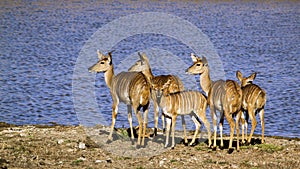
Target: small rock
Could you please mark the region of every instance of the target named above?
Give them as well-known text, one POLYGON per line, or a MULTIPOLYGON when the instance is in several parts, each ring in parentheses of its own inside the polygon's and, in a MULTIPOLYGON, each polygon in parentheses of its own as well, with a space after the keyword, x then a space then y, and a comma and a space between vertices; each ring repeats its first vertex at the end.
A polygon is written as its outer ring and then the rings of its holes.
POLYGON ((25 137, 27 135, 24 133, 20 133, 21 138, 22 137, 25 137))
POLYGON ((85 143, 81 142, 80 142, 78 147, 80 148, 78 149, 85 149, 86 148, 85 143))
POLYGON ((161 168, 164 164, 164 162, 168 159, 164 158, 159 162, 159 164, 161 168))
POLYGON ((112 160, 111 159, 107 159, 106 162, 108 163, 112 163, 112 160))
POLYGON ((63 139, 59 139, 57 142, 59 144, 61 144, 65 141, 63 139))
POLYGON ((81 157, 76 160, 86 161, 85 160, 87 159, 83 157, 81 157))
POLYGON ((164 164, 164 161, 162 159, 159 163, 159 165, 161 168, 164 164))
POLYGON ((105 161, 102 160, 96 160, 95 163, 101 163, 105 161))
POLYGON ((239 166, 234 164, 232 164, 231 167, 234 168, 239 168, 239 166))

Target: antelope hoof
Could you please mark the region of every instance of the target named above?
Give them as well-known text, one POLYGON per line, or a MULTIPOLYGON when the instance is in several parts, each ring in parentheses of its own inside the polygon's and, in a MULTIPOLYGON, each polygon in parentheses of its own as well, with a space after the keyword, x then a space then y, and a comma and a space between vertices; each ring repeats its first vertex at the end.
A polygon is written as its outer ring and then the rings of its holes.
POLYGON ((167 129, 163 128, 163 134, 165 134, 166 130, 167 129))
POLYGON ((136 149, 138 149, 142 148, 142 146, 138 144, 136 145, 136 149))
POLYGON ((217 147, 215 146, 213 146, 212 149, 214 151, 216 151, 217 147))
POLYGON ((195 142, 191 143, 188 145, 192 147, 196 146, 196 143, 195 142))
POLYGON ((188 146, 189 145, 187 140, 182 139, 180 143, 185 144, 183 145, 188 146))
POLYGON ((242 146, 246 146, 246 143, 245 142, 241 142, 240 145, 242 146))
POLYGON ((175 147, 176 146, 172 146, 171 149, 173 150, 175 147))
POLYGON ((221 151, 222 150, 224 149, 224 146, 221 146, 219 147, 221 151))
POLYGON ((157 136, 157 128, 155 128, 154 131, 154 136, 157 136))
POLYGON ((228 150, 228 154, 231 154, 234 150, 234 148, 229 148, 228 150))

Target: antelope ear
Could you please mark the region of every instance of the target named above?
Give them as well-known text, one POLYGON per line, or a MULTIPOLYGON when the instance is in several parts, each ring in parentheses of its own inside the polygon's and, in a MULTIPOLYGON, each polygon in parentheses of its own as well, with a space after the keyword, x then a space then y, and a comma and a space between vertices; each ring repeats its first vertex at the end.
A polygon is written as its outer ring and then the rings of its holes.
POLYGON ((242 77, 243 79, 242 74, 239 70, 236 72, 236 76, 239 81, 242 82, 242 77))
POLYGON ((207 60, 205 56, 202 57, 202 62, 204 66, 208 66, 208 64, 207 60))
POLYGON ((108 52, 108 57, 107 57, 110 64, 111 66, 112 62, 112 52, 108 52))
POLYGON ((146 64, 145 63, 149 64, 149 61, 147 55, 144 53, 138 53, 142 62, 142 64, 146 64))
POLYGON ((198 57, 193 53, 191 53, 191 57, 193 62, 197 62, 200 58, 198 57))
POLYGON ((97 52, 99 60, 101 60, 105 58, 105 55, 100 52, 100 50, 97 50, 97 52))
POLYGON ((255 73, 253 73, 248 77, 249 81, 253 81, 256 77, 256 73, 257 75, 256 71, 255 73))

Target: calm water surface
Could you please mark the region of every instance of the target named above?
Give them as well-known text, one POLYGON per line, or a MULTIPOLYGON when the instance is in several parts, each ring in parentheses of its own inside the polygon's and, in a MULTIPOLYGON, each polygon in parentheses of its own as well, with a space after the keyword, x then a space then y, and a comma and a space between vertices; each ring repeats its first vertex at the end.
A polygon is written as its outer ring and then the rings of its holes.
MULTIPOLYGON (((300 71, 299 67, 300 59, 300 17, 299 2, 294 1, 261 3, 243 2, 220 2, 216 3, 202 2, 179 2, 175 1, 169 2, 148 1, 144 2, 129 1, 97 2, 84 2, 71 0, 63 2, 46 2, 40 1, 14 3, 7 1, 0 1, 1 8, 0 13, 1 18, 0 25, 0 121, 15 124, 49 124, 53 122, 68 125, 75 125, 79 124, 74 108, 72 94, 72 77, 75 63, 81 49, 89 38, 102 26, 120 17, 143 12, 162 12, 177 16, 194 24, 210 38, 222 61, 227 79, 235 79, 235 71, 240 70, 248 76, 254 71, 258 73, 255 83, 259 85, 267 91, 268 98, 265 110, 265 135, 275 135, 291 137, 300 137, 300 110, 299 101, 300 85, 300 71)), ((183 44, 169 37, 151 34, 133 36, 117 44, 114 48, 114 63, 119 63, 126 56, 134 52, 152 47, 170 51, 175 55, 186 60, 187 65, 191 62, 189 57, 191 50, 183 44)), ((108 105, 99 112, 110 125, 111 115, 111 100, 108 90, 103 82, 103 75, 97 75, 96 86, 95 90, 99 105, 108 105)), ((116 127, 128 126, 127 116, 125 112, 117 120, 116 127)), ((260 134, 261 129, 259 124, 254 133, 260 134)), ((149 116, 150 126, 153 126, 153 118, 149 116)), ((155 69, 154 74, 165 73, 155 69)), ((225 132, 228 132, 229 126, 225 124, 225 132)), ((188 127, 194 129, 192 122, 188 127)))

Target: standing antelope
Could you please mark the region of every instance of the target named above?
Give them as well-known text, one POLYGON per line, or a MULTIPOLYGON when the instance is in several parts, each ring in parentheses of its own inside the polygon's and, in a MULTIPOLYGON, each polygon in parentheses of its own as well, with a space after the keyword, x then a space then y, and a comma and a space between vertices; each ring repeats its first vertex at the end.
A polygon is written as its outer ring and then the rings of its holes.
POLYGON ((231 153, 233 152, 232 144, 235 124, 234 123, 233 115, 237 114, 236 121, 237 146, 239 152, 239 130, 238 123, 241 113, 240 111, 242 102, 242 91, 238 83, 232 80, 219 80, 214 82, 210 79, 208 62, 204 56, 202 59, 191 53, 191 57, 194 63, 186 71, 187 73, 194 74, 200 74, 200 85, 203 90, 208 96, 208 103, 210 107, 210 110, 213 121, 214 129, 214 141, 213 148, 216 149, 216 143, 217 121, 217 117, 216 110, 220 111, 220 120, 219 125, 221 140, 221 147, 224 147, 222 134, 223 130, 224 114, 230 126, 230 137, 229 148, 228 152, 231 153))
POLYGON ((107 56, 98 51, 98 55, 99 61, 88 69, 90 72, 93 71, 97 73, 104 72, 105 81, 107 85, 110 90, 110 95, 111 93, 113 103, 112 106, 112 122, 109 136, 108 141, 112 141, 112 135, 118 111, 118 106, 119 102, 123 102, 127 105, 128 113, 128 119, 130 126, 131 134, 131 138, 134 139, 132 124, 132 107, 137 117, 139 125, 138 139, 137 144, 139 147, 140 143, 140 139, 142 135, 143 135, 141 145, 144 146, 144 139, 146 131, 148 120, 148 110, 150 103, 150 84, 147 80, 143 73, 139 72, 122 72, 115 76, 114 73, 114 68, 112 62, 112 57, 110 52, 107 56), (142 126, 143 122, 140 111, 141 108, 143 108, 144 114, 144 126, 142 126), (143 128, 143 134, 142 133, 143 128))
MULTIPOLYGON (((176 76, 172 75, 164 75, 154 76, 152 73, 148 58, 147 57, 145 53, 139 53, 140 59, 141 60, 136 61, 136 63, 129 68, 128 71, 133 72, 131 71, 143 72, 145 75, 157 88, 162 89, 163 85, 169 80, 169 84, 167 89, 165 89, 165 92, 170 93, 175 93, 184 90, 184 86, 182 81, 176 76), (145 72, 149 72, 150 73, 145 73, 145 72)), ((158 118, 159 114, 159 107, 157 101, 157 92, 156 92, 152 90, 151 95, 154 105, 154 113, 155 111, 154 118, 154 124, 155 122, 154 129, 154 135, 157 135, 158 118)), ((183 128, 184 128, 184 140, 186 144, 187 142, 186 131, 186 127, 185 123, 184 116, 181 116, 183 128)), ((164 114, 163 112, 161 117, 162 119, 163 130, 165 130, 165 125, 164 114)))
POLYGON ((202 120, 208 132, 209 146, 211 145, 211 137, 210 124, 207 119, 206 116, 207 101, 205 96, 201 93, 197 91, 185 91, 174 93, 169 93, 167 90, 170 84, 170 79, 162 86, 164 87, 160 88, 155 84, 151 84, 153 85, 153 89, 157 91, 157 99, 159 107, 162 109, 164 114, 168 116, 167 121, 166 140, 165 147, 169 146, 168 145, 170 125, 172 125, 172 148, 176 147, 175 146, 175 140, 174 135, 177 115, 191 115, 194 122, 196 126, 196 129, 192 140, 190 145, 193 145, 198 134, 200 129, 201 123, 198 118, 202 120))
MULTIPOLYGON (((247 141, 248 144, 250 144, 252 136, 256 127, 257 123, 255 116, 258 112, 261 120, 262 136, 261 143, 264 143, 264 108, 266 101, 266 93, 263 89, 256 85, 252 83, 256 76, 256 73, 251 74, 249 77, 243 77, 242 73, 239 71, 237 71, 237 77, 238 79, 241 83, 241 87, 243 92, 243 96, 242 109, 246 114, 246 119, 245 123, 246 127, 246 140, 247 138, 247 133, 248 127, 247 129, 248 119, 247 117, 249 116, 252 123, 252 126, 250 135, 247 141)), ((244 143, 244 124, 242 124, 242 140, 244 143)))

